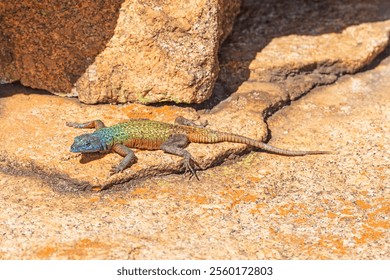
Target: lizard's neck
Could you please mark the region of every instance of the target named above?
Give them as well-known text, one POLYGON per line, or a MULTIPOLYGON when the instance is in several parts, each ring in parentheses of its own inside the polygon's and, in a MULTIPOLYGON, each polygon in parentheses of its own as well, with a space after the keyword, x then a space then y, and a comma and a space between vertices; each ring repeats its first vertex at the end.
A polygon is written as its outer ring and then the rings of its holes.
POLYGON ((101 128, 96 130, 93 134, 97 136, 98 136, 101 141, 101 146, 102 150, 100 151, 105 152, 111 150, 112 146, 115 144, 114 140, 114 136, 113 136, 111 131, 110 131, 109 127, 104 127, 106 128, 101 128))

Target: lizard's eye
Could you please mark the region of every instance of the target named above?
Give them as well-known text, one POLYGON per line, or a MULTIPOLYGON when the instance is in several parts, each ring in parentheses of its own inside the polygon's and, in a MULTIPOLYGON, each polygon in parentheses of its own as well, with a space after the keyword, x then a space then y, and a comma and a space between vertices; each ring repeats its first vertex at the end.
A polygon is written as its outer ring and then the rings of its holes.
POLYGON ((86 142, 85 145, 89 147, 90 145, 91 147, 91 142, 86 142))

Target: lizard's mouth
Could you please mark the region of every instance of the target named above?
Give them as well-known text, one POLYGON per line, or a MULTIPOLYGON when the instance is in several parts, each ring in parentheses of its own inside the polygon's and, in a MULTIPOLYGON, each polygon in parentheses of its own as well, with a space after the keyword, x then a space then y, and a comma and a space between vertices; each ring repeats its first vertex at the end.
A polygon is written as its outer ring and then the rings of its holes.
POLYGON ((70 149, 70 152, 75 153, 90 153, 97 152, 101 151, 101 149, 93 147, 81 147, 75 144, 73 144, 70 149))
POLYGON ((73 143, 70 149, 70 152, 75 153, 81 153, 82 151, 83 150, 79 147, 74 143, 74 145, 73 143))
POLYGON ((70 152, 77 153, 78 152, 73 146, 73 144, 70 149, 70 152))

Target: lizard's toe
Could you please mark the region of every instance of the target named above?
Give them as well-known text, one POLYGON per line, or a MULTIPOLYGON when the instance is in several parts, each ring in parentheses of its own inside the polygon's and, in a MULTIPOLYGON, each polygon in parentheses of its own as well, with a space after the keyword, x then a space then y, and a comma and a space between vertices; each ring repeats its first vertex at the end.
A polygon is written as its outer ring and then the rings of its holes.
POLYGON ((112 176, 118 173, 120 173, 124 170, 119 167, 121 166, 113 165, 110 170, 110 171, 109 175, 112 176))
POLYGON ((194 167, 199 169, 200 167, 198 163, 191 157, 184 160, 183 164, 184 168, 184 175, 189 174, 189 178, 190 180, 193 176, 194 177, 198 180, 199 180, 199 176, 198 178, 195 168, 194 170, 194 167))
POLYGON ((208 124, 208 120, 204 120, 206 121, 200 122, 199 127, 200 127, 204 128, 208 126, 209 122, 208 124))

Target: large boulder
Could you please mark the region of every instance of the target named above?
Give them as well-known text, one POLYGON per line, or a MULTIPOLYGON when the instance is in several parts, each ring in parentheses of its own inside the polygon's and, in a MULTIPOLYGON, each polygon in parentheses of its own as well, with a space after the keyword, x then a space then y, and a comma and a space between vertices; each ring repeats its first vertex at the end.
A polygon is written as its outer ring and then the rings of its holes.
POLYGON ((123 103, 128 101, 147 103, 166 101, 197 103, 204 101, 210 96, 219 70, 217 55, 220 44, 230 31, 240 7, 240 0, 197 0, 181 1, 175 0, 159 1, 131 0, 87 1, 55 1, 43 0, 38 3, 23 0, 15 2, 0 2, 0 83, 20 81, 23 85, 69 96, 78 96, 81 101, 89 104, 105 102, 123 103))

